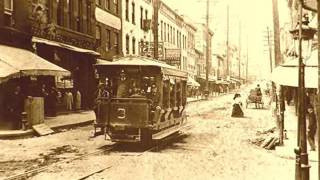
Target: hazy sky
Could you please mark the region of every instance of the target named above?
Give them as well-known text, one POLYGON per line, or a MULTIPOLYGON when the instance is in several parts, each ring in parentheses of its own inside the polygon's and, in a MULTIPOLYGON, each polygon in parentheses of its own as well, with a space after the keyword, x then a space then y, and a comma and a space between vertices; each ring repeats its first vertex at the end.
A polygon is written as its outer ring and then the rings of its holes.
MULTIPOLYGON (((265 32, 267 27, 273 28, 272 13, 272 0, 210 0, 210 27, 215 32, 214 39, 214 49, 216 52, 221 51, 216 44, 226 43, 227 11, 227 5, 229 4, 229 38, 230 43, 238 46, 239 42, 239 22, 241 22, 241 36, 242 52, 246 55, 246 40, 248 36, 249 64, 252 73, 264 76, 268 75, 270 71, 269 66, 269 60, 264 41, 265 32), (255 72, 252 70, 258 70, 255 72)), ((179 14, 185 14, 195 21, 205 23, 206 11, 206 0, 162 0, 173 9, 178 9, 179 14)), ((279 4, 280 24, 288 20, 288 13, 286 7, 286 0, 279 0, 279 4)))

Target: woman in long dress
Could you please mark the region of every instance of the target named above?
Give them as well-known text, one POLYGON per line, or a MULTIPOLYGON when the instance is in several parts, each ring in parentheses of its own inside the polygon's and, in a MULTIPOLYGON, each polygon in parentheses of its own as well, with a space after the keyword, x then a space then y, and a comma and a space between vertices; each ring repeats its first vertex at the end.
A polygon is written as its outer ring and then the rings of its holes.
POLYGON ((231 116, 234 117, 242 117, 244 116, 241 99, 241 95, 237 93, 236 93, 233 99, 234 100, 233 103, 232 113, 231 116))

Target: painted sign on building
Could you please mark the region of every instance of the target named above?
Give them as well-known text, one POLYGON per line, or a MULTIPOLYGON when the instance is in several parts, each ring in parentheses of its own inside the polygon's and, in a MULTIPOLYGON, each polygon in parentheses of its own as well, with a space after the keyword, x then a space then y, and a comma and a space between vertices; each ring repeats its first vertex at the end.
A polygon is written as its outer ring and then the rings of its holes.
POLYGON ((165 49, 165 60, 168 64, 172 65, 176 65, 180 66, 181 62, 181 49, 165 49))
MULTIPOLYGON (((147 42, 139 42, 139 54, 142 56, 153 57, 154 53, 154 44, 152 41, 151 43, 147 42)), ((163 43, 161 42, 159 42, 158 47, 158 54, 159 60, 162 60, 164 57, 163 47, 163 43)))

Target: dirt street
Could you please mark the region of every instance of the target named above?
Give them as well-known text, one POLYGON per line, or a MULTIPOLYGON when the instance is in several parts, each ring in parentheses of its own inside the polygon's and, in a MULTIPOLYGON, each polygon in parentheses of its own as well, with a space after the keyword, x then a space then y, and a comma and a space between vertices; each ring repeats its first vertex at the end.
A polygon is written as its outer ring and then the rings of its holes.
POLYGON ((272 150, 268 151, 250 143, 249 139, 255 138, 257 130, 269 129, 275 126, 268 107, 261 110, 255 109, 251 105, 245 112, 245 118, 230 118, 232 95, 225 95, 211 100, 191 103, 188 108, 189 121, 194 127, 166 146, 155 151, 147 152, 136 151, 114 150, 105 153, 95 154, 69 162, 60 164, 54 164, 62 160, 66 160, 107 147, 111 147, 113 143, 104 140, 104 137, 90 138, 92 127, 84 127, 47 136, 18 140, 1 140, 0 163, 0 179, 5 177, 42 166, 51 165, 48 169, 30 178, 33 179, 77 179, 82 178, 92 173, 87 179, 138 179, 152 179, 156 180, 169 179, 238 179, 249 180, 294 179, 294 159, 283 158, 276 156, 272 150), (94 173, 102 168, 102 172, 94 173))

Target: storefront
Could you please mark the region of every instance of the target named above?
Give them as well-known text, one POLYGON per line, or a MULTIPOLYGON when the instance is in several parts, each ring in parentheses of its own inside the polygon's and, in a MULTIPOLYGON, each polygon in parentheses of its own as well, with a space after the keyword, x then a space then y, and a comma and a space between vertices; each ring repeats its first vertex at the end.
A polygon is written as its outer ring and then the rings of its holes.
POLYGON ((70 72, 56 65, 51 63, 31 52, 27 50, 4 45, 0 45, 0 108, 0 128, 2 124, 10 124, 7 118, 8 104, 11 103, 9 98, 13 93, 15 89, 19 86, 21 88, 21 92, 24 98, 28 96, 33 97, 41 97, 41 86, 37 85, 45 83, 49 87, 55 87, 55 77, 58 76, 64 77, 65 76, 70 76, 70 72))
POLYGON ((36 43, 37 54, 42 57, 55 64, 71 72, 71 76, 67 77, 56 77, 56 82, 57 87, 61 93, 62 99, 58 105, 59 112, 74 110, 79 110, 73 102, 71 109, 65 107, 63 101, 69 97, 77 98, 81 98, 80 109, 90 109, 93 105, 94 93, 97 83, 94 74, 93 64, 97 63, 96 62, 96 57, 100 54, 92 50, 80 48, 62 43, 57 42, 39 38, 33 37, 32 42, 36 43))

